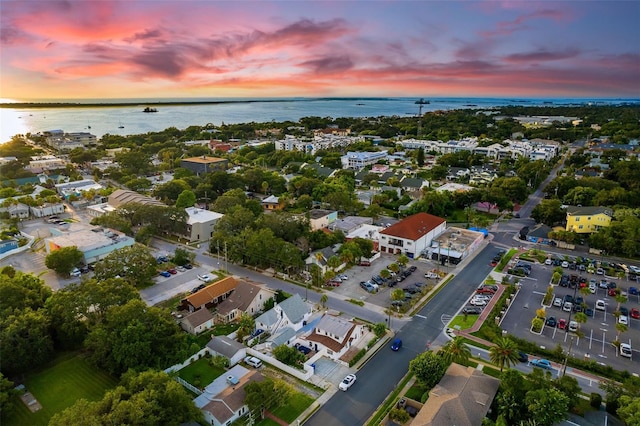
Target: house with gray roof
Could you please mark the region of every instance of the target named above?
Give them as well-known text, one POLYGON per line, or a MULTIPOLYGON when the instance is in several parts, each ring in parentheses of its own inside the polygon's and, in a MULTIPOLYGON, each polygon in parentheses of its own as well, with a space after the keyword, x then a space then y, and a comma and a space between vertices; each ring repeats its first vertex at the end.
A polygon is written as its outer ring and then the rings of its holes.
POLYGON ((265 286, 250 283, 240 279, 233 292, 217 305, 216 310, 217 321, 223 323, 227 323, 238 320, 243 313, 253 316, 258 313, 263 311, 266 302, 273 297, 274 292, 265 286))
POLYGON ((270 310, 261 315, 255 320, 256 328, 260 328, 268 332, 272 335, 276 335, 278 331, 286 327, 291 327, 296 331, 300 329, 304 326, 311 315, 312 309, 310 305, 303 301, 300 295, 297 293, 287 299, 277 304, 270 310))
POLYGON ((232 366, 241 361, 246 355, 246 349, 244 345, 226 336, 213 336, 206 346, 208 352, 214 356, 219 355, 224 357, 229 361, 229 365, 232 366))
POLYGON ((288 346, 292 344, 295 337, 297 333, 294 329, 290 327, 285 327, 287 328, 282 329, 275 335, 269 338, 268 342, 272 349, 283 344, 288 346))
MULTIPOLYGON (((330 258, 334 256, 339 256, 337 252, 331 247, 325 247, 325 248, 318 250, 313 251, 305 260, 305 264, 310 265, 314 264, 320 268, 323 274, 328 271, 328 267, 327 263, 330 258)), ((340 270, 343 265, 335 269, 340 270)))
POLYGON ((193 400, 194 405, 201 410, 206 420, 207 424, 214 426, 225 426, 248 414, 250 408, 245 404, 246 395, 245 386, 250 383, 263 381, 265 378, 259 371, 247 369, 239 365, 237 365, 216 379, 205 388, 204 392, 193 400))
POLYGON ((213 320, 213 316, 208 309, 200 309, 196 311, 187 315, 180 320, 180 324, 181 328, 189 333, 196 335, 202 332, 211 328, 214 324, 213 320))

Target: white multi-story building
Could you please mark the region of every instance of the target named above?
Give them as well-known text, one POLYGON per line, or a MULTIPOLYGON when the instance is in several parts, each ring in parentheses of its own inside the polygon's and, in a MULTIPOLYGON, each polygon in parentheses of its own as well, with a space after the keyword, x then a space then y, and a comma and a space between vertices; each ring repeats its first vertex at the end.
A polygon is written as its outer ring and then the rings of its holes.
POLYGON ((388 151, 384 150, 385 151, 367 152, 349 152, 345 155, 341 157, 341 161, 343 169, 354 169, 359 170, 367 166, 375 164, 379 161, 387 159, 388 155, 388 151))
POLYGON ((345 147, 356 142, 364 141, 362 137, 354 137, 337 134, 331 134, 317 133, 313 139, 301 139, 291 135, 285 135, 284 139, 278 140, 274 142, 276 150, 299 151, 314 154, 319 150, 340 147, 345 147))

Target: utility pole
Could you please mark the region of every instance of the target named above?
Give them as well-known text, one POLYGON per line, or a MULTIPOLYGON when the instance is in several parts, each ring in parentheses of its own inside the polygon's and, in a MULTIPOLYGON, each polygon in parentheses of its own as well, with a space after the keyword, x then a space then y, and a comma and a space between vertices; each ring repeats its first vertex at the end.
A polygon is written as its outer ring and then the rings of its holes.
POLYGON ((227 244, 225 240, 224 249, 224 255, 225 269, 225 273, 229 274, 228 273, 228 269, 227 254, 227 244))

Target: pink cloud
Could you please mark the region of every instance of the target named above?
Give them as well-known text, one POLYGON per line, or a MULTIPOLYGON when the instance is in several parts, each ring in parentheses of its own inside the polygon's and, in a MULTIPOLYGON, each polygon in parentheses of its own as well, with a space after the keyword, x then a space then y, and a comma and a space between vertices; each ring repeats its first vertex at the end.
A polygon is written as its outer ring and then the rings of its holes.
POLYGON ((510 21, 501 21, 496 24, 496 29, 488 31, 484 31, 480 32, 480 35, 485 38, 492 38, 498 36, 507 36, 517 31, 521 31, 529 28, 527 22, 541 19, 552 20, 559 22, 570 20, 570 16, 567 12, 557 9, 543 9, 541 10, 537 10, 521 15, 510 21))

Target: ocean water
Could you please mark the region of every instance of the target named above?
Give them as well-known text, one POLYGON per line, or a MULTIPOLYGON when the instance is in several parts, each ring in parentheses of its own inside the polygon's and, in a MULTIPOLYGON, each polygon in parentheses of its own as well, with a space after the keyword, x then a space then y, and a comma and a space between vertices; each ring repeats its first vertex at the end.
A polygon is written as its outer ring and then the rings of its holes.
MULTIPOLYGON (((62 107, 18 108, 0 107, 0 144, 10 140, 14 135, 60 129, 66 132, 90 132, 99 138, 106 134, 128 135, 159 131, 172 127, 183 129, 193 125, 202 126, 211 123, 215 125, 251 122, 296 121, 303 117, 315 116, 336 118, 345 117, 414 116, 419 112, 418 98, 285 98, 279 99, 118 99, 104 100, 88 99, 80 101, 44 100, 40 102, 73 102, 81 105, 62 107), (131 103, 125 106, 80 106, 84 103, 131 103), (217 102, 208 104, 200 103, 155 105, 159 102, 217 102), (144 106, 152 104, 159 111, 155 113, 143 113, 144 106)), ((537 99, 515 98, 431 98, 429 104, 423 105, 422 112, 468 108, 487 108, 511 105, 533 106, 538 105, 571 105, 636 103, 640 100, 598 99, 537 99)))

